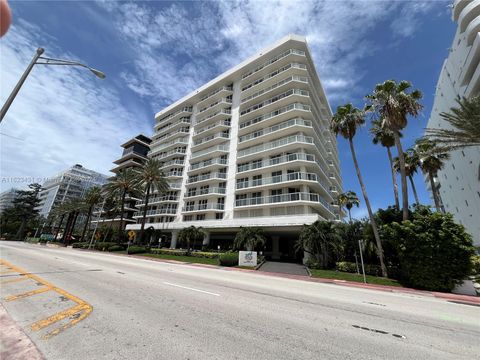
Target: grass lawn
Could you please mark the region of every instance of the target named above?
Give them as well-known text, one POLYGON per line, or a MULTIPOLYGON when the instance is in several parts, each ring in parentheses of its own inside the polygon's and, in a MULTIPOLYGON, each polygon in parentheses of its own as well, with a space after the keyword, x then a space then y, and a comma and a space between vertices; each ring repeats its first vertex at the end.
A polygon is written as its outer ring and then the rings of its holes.
MULTIPOLYGON (((350 281, 359 282, 363 283, 363 275, 359 275, 354 273, 340 272, 333 270, 326 270, 310 269, 313 277, 332 279, 345 280, 350 281)), ((384 285, 402 287, 397 281, 392 279, 366 275, 367 283, 372 284, 384 285)))
POLYGON ((182 256, 163 254, 155 254, 145 253, 143 254, 136 254, 142 256, 161 259, 172 260, 183 262, 196 263, 206 264, 213 265, 219 265, 218 260, 218 259, 203 258, 188 256, 182 256))

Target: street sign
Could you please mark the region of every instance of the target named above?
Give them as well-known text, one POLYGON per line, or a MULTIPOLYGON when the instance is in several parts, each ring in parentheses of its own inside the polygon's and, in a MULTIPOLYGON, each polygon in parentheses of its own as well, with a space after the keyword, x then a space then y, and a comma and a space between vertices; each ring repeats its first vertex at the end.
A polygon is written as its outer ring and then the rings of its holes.
POLYGON ((129 239, 130 240, 134 240, 136 235, 135 231, 131 230, 127 232, 129 239))
POLYGON ((239 254, 239 266, 243 266, 256 267, 257 265, 257 252, 253 251, 240 251, 239 254))

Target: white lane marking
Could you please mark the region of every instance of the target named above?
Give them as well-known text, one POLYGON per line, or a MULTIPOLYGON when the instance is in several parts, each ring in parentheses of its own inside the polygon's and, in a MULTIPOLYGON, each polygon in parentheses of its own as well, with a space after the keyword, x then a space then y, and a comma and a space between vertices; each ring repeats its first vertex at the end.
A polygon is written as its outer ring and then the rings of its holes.
POLYGON ((221 296, 218 294, 214 293, 198 289, 187 287, 171 283, 167 282, 163 282, 164 284, 172 286, 181 288, 186 289, 203 293, 215 296, 221 296))

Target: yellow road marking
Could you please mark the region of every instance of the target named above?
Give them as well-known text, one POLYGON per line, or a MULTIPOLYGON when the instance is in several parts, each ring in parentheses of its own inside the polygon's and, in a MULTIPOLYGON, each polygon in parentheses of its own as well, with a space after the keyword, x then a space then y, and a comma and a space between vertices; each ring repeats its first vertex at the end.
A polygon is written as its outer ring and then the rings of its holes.
POLYGON ((0 285, 6 285, 4 284, 14 283, 26 280, 30 279, 29 278, 25 276, 19 276, 21 277, 9 279, 0 281, 0 285))
POLYGON ((52 288, 50 287, 46 287, 42 288, 31 291, 16 295, 7 296, 5 299, 5 301, 12 301, 25 298, 31 296, 42 293, 52 290, 52 288))
POLYGON ((5 298, 6 301, 12 301, 48 291, 54 291, 77 304, 73 307, 55 314, 49 317, 36 322, 30 326, 33 331, 38 331, 70 316, 78 314, 80 315, 67 323, 43 336, 43 339, 48 339, 73 326, 85 318, 93 311, 93 307, 83 300, 69 293, 62 289, 57 287, 33 274, 27 272, 22 269, 17 267, 2 259, 0 259, 0 265, 9 267, 9 268, 23 276, 21 278, 8 280, 0 284, 20 281, 26 279, 31 279, 46 286, 43 288, 12 296, 5 298))

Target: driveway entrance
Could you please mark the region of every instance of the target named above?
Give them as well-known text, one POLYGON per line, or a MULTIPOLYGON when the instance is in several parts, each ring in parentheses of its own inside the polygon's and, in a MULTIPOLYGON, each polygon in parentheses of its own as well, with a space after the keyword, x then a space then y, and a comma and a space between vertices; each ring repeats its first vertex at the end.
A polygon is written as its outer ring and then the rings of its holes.
POLYGON ((305 266, 297 263, 288 263, 282 262, 266 261, 258 270, 260 271, 276 273, 280 273, 296 275, 301 275, 308 276, 305 266))

